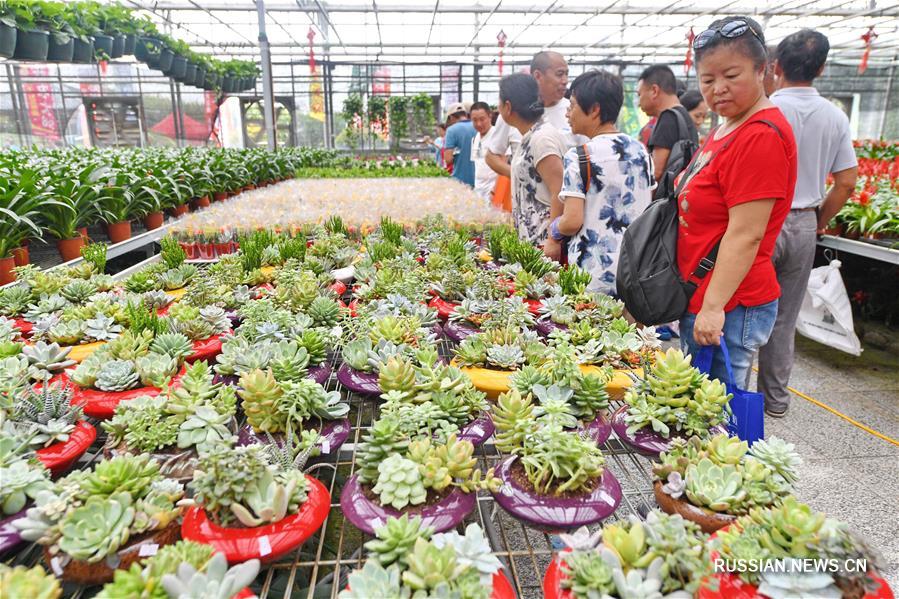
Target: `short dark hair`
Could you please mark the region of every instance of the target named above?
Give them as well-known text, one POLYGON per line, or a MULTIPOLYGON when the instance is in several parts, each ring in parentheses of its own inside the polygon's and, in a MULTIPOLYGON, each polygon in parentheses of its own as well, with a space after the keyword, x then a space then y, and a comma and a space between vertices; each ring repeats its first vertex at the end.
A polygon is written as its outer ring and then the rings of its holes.
POLYGON ((676 79, 676 96, 681 97, 687 90, 687 84, 681 79, 676 79))
POLYGON ((710 23, 708 29, 720 29, 729 22, 740 20, 745 21, 752 29, 756 35, 749 31, 737 38, 726 38, 721 35, 716 35, 700 48, 695 49, 696 60, 697 64, 712 50, 722 46, 732 46, 745 56, 753 61, 756 68, 764 66, 767 61, 767 51, 762 27, 753 19, 743 16, 729 16, 710 23))
POLYGON ((817 77, 827 58, 830 48, 828 38, 820 32, 810 29, 803 29, 784 38, 777 47, 775 56, 787 80, 794 82, 811 82, 817 77))
POLYGON ((562 56, 560 53, 552 51, 548 51, 544 50, 537 53, 533 56, 530 65, 530 72, 533 73, 536 71, 546 71, 550 66, 551 61, 553 56, 562 56))
POLYGON ((661 90, 667 94, 676 94, 677 90, 677 80, 672 70, 666 65, 653 65, 644 69, 639 78, 647 85, 658 85, 661 90))
POLYGON ((697 90, 688 90, 680 96, 680 104, 688 111, 695 109, 704 99, 700 92, 697 90))
POLYGON ((537 121, 544 114, 544 107, 540 99, 538 85, 535 79, 529 75, 522 73, 515 73, 502 78, 499 84, 499 95, 501 104, 510 101, 512 111, 528 122, 532 123, 537 121))
POLYGON ((476 110, 484 110, 489 116, 492 112, 490 106, 485 102, 479 101, 472 104, 469 110, 469 114, 476 110))
POLYGON ((583 112, 589 113, 595 105, 600 105, 600 123, 616 122, 623 103, 623 86, 621 78, 604 70, 590 70, 578 76, 571 85, 571 95, 583 112))

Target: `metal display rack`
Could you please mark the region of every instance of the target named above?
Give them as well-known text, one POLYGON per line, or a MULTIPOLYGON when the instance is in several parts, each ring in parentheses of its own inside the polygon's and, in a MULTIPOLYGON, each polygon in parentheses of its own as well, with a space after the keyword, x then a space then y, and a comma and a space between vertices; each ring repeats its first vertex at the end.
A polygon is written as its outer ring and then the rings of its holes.
POLYGON ((860 241, 829 235, 825 235, 817 242, 820 246, 861 256, 872 259, 897 265, 899 265, 899 249, 894 249, 877 244, 860 241))
MULTIPOLYGON (((311 473, 325 485, 331 496, 330 512, 321 529, 302 546, 280 559, 264 565, 251 588, 262 599, 333 599, 346 587, 348 574, 363 565, 366 555, 363 544, 372 538, 344 520, 339 501, 343 484, 355 472, 355 455, 361 439, 378 415, 378 400, 353 394, 343 387, 333 373, 325 385, 328 390, 338 390, 351 406, 349 414, 352 430, 347 441, 331 459, 313 462, 311 473)), ((544 574, 558 545, 554 546, 552 533, 524 525, 500 508, 489 493, 480 492, 475 509, 459 527, 475 521, 481 526, 519 598, 532 599, 543 597, 542 584, 544 574)), ((652 487, 651 462, 621 443, 614 434, 602 447, 608 468, 622 485, 622 502, 609 520, 620 520, 635 516, 642 519, 655 505, 652 487)), ((42 562, 43 548, 33 543, 5 559, 12 565, 23 564, 29 566, 42 562)), ((480 468, 496 467, 507 456, 498 450, 491 440, 476 449, 480 468)), ((77 599, 93 597, 102 587, 81 587, 65 584, 64 596, 77 599)), ((98 439, 78 464, 78 468, 89 468, 102 457, 102 442, 98 439)), ((440 344, 441 355, 449 355, 452 345, 443 339, 440 344)), ((339 351, 331 359, 334 374, 340 363, 339 351)), ((132 268, 138 268, 158 259, 158 255, 132 268)), ((622 404, 614 400, 609 409, 610 413, 622 404)), ((589 527, 595 531, 601 524, 589 527)))

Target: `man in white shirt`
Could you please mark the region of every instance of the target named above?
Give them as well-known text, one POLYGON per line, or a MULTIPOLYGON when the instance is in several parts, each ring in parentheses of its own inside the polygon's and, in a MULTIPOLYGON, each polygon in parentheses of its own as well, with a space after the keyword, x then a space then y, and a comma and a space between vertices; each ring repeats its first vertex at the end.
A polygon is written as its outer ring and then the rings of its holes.
POLYGON ((488 104, 484 102, 475 102, 470 109, 470 119, 477 133, 471 143, 471 158, 475 168, 475 179, 474 192, 489 203, 492 199, 498 174, 486 164, 487 147, 495 130, 492 125, 492 112, 488 104))
MULTIPOLYGON (((587 138, 573 135, 567 117, 570 102, 565 96, 568 84, 568 65, 563 56, 557 52, 541 51, 533 56, 530 67, 531 74, 538 83, 540 96, 545 108, 543 118, 565 135, 570 147, 588 142, 587 138)), ((510 177, 510 166, 506 156, 509 147, 514 152, 521 140, 521 133, 507 125, 500 116, 493 128, 492 138, 487 150, 486 162, 496 173, 510 177)))
POLYGON ((759 350, 758 390, 764 395, 766 413, 773 417, 783 417, 787 412, 790 397, 787 387, 793 364, 795 326, 807 286, 815 254, 816 233, 821 232, 854 191, 857 175, 857 163, 847 116, 832 103, 818 94, 812 83, 823 72, 829 48, 828 39, 819 32, 807 29, 787 36, 777 47, 774 73, 777 90, 769 98, 778 106, 792 127, 797 146, 798 169, 795 191, 790 212, 777 239, 773 260, 781 290, 775 326, 767 344, 759 350), (833 175, 834 183, 830 190, 825 190, 828 173, 833 175))

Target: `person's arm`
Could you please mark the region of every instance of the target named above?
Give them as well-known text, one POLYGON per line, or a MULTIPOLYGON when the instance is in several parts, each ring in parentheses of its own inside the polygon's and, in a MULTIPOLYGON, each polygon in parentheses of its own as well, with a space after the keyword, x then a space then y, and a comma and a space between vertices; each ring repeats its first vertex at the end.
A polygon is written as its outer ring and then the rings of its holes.
POLYGON ((452 166, 454 157, 454 148, 445 148, 443 151, 443 155, 444 161, 447 166, 452 166))
POLYGON ((566 236, 571 236, 577 233, 583 227, 585 199, 577 197, 567 197, 563 204, 563 213, 558 222, 558 228, 559 232, 566 236))
POLYGON ((765 235, 771 213, 776 199, 762 199, 734 205, 728 211, 729 219, 727 228, 721 241, 716 261, 722 268, 714 268, 710 275, 711 279, 705 293, 702 306, 695 320, 693 332, 696 343, 700 345, 719 345, 725 319, 724 307, 730 300, 750 269, 756 257, 760 243, 765 235))
POLYGON ((459 145, 459 141, 457 138, 457 130, 455 126, 448 128, 444 138, 444 142, 442 154, 445 164, 449 167, 453 166, 454 152, 455 148, 459 145))
MULTIPOLYGON (((537 171, 550 193, 550 223, 557 217, 562 214, 563 206, 558 196, 562 186, 563 172, 562 157, 555 154, 550 154, 541 159, 536 166, 537 171)), ((551 258, 558 261, 561 257, 561 243, 549 236, 544 246, 544 253, 551 258)))
POLYGON ((659 182, 664 175, 672 147, 678 139, 678 126, 677 117, 669 109, 661 113, 653 130, 648 144, 653 165, 653 173, 656 182, 659 182))
POLYGON ((496 154, 488 150, 485 156, 485 162, 493 171, 502 176, 511 177, 511 170, 510 165, 503 155, 496 154))
POLYGON ((653 173, 656 182, 659 182, 664 175, 671 149, 669 148, 654 146, 651 152, 653 167, 653 173))
POLYGON ((834 181, 833 185, 826 195, 824 200, 819 209, 817 229, 819 234, 823 234, 823 232, 832 218, 839 212, 854 191, 857 179, 858 171, 858 167, 853 167, 833 173, 834 181))

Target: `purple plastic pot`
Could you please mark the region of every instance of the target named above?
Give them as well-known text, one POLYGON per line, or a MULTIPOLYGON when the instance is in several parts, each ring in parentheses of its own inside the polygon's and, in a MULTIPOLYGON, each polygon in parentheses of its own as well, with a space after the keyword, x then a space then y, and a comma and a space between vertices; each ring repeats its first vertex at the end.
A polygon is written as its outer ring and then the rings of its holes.
POLYGON ((610 423, 603 418, 603 413, 599 412, 593 420, 580 426, 579 429, 586 432, 588 434, 593 438, 597 445, 601 445, 607 441, 611 434, 612 427, 610 423))
MULTIPOLYGON (((360 530, 370 535, 374 535, 374 529, 384 524, 389 517, 401 517, 404 512, 388 506, 382 506, 372 501, 366 496, 358 479, 358 475, 354 475, 345 483, 340 499, 341 509, 346 518, 360 530)), ((452 492, 436 504, 427 506, 414 514, 422 518, 422 526, 432 527, 435 532, 443 532, 456 527, 476 506, 476 494, 463 492, 455 487, 452 492)))
POLYGON ((312 380, 320 385, 324 385, 328 380, 331 374, 332 370, 330 363, 324 361, 321 365, 308 368, 306 378, 307 378, 312 380))
POLYGON ((215 374, 213 379, 213 383, 222 383, 227 386, 237 386, 239 381, 240 376, 234 375, 229 375, 215 374))
POLYGON ((430 330, 438 339, 443 336, 444 332, 443 328, 439 322, 433 325, 430 330))
MULTIPOLYGON (((336 452, 341 445, 347 440, 351 429, 349 419, 345 419, 324 421, 319 429, 320 438, 317 444, 322 450, 320 457, 324 457, 336 452)), ((269 440, 265 433, 256 433, 248 423, 238 430, 238 445, 268 444, 269 440)), ((283 435, 279 433, 272 435, 279 447, 283 444, 283 435)), ((309 430, 317 427, 317 422, 305 422, 303 429, 309 430)))
POLYGON ((620 484, 608 468, 604 470, 600 483, 589 495, 572 498, 561 498, 540 495, 530 490, 521 488, 512 477, 511 468, 518 456, 513 456, 503 461, 495 471, 495 475, 504 482, 498 493, 493 494, 497 503, 513 516, 531 525, 544 530, 553 531, 572 529, 598 522, 613 514, 622 499, 622 494, 620 484))
POLYGON ((462 429, 456 437, 460 440, 465 440, 470 441, 475 447, 482 444, 495 432, 495 427, 490 415, 482 412, 481 416, 471 422, 462 429))
POLYGON ((355 393, 362 395, 377 396, 381 395, 381 390, 378 381, 378 375, 374 373, 368 373, 356 370, 346 364, 342 364, 337 372, 337 379, 346 388, 355 393))
POLYGON ((242 321, 242 319, 239 314, 235 309, 231 311, 227 311, 225 314, 229 319, 232 325, 232 329, 236 329, 242 321))
POLYGON ((13 521, 25 517, 27 508, 17 513, 0 520, 0 555, 1 555, 13 549, 23 542, 18 530, 12 524, 13 521))
POLYGON ((556 323, 548 319, 541 319, 536 321, 535 328, 538 333, 542 336, 547 337, 554 331, 558 330, 561 331, 566 331, 569 327, 566 325, 556 323))
POLYGON ((454 321, 447 321, 447 323, 443 326, 444 334, 447 338, 455 342, 460 343, 468 336, 479 332, 479 329, 463 323, 454 321))
MULTIPOLYGON (((611 419, 612 428, 620 439, 640 453, 649 456, 657 456, 669 449, 673 439, 664 437, 648 428, 644 427, 632 434, 627 433, 628 424, 624 421, 629 407, 625 405, 614 412, 611 419)), ((709 430, 711 435, 727 433, 727 429, 719 425, 709 430)))

